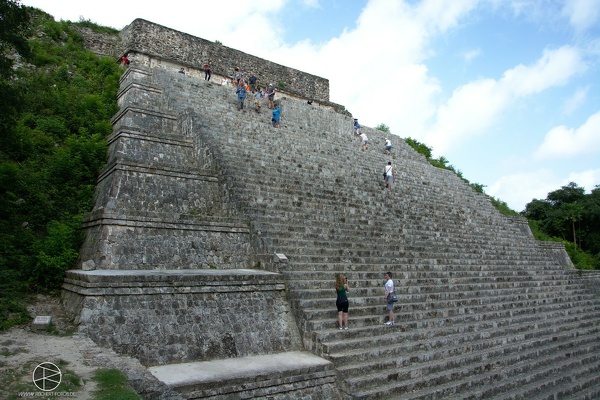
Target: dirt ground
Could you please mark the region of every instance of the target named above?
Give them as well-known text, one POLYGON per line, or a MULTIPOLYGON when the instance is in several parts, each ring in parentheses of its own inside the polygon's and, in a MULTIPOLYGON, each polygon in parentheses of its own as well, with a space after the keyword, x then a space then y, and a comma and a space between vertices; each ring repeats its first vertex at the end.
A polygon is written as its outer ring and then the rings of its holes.
MULTIPOLYGON (((43 392, 44 397, 55 397, 82 400, 95 399, 94 392, 96 385, 91 379, 95 371, 102 368, 116 368, 125 373, 129 379, 150 387, 156 392, 156 387, 161 386, 136 359, 117 355, 114 351, 98 346, 84 335, 75 332, 75 328, 64 317, 65 313, 58 299, 45 296, 38 296, 37 302, 29 308, 31 316, 53 316, 53 328, 49 331, 34 331, 29 327, 16 327, 0 334, 0 375, 3 379, 3 386, 0 390, 0 399, 16 399, 28 397, 39 397, 42 391, 34 383, 34 371, 41 363, 52 363, 60 369, 65 389, 57 388, 60 393, 43 392)), ((163 396, 152 395, 148 398, 163 398, 163 396)))

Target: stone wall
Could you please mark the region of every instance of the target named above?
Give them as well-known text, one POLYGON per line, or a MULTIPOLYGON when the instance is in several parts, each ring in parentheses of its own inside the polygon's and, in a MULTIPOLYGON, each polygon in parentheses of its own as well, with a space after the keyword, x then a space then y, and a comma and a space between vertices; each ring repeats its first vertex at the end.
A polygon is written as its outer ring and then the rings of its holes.
POLYGON ((73 24, 74 29, 83 37, 86 48, 90 50, 99 56, 118 57, 121 45, 119 36, 115 34, 94 31, 90 28, 73 24))
POLYGON ((65 304, 69 312, 80 325, 80 329, 99 344, 110 347, 119 353, 137 357, 144 365, 156 365, 274 353, 301 349, 300 338, 285 296, 285 285, 281 275, 257 270, 207 271, 79 271, 68 271, 64 286, 65 304))
MULTIPOLYGON (((137 63, 147 63, 151 60, 163 60, 168 63, 199 69, 208 62, 211 66, 213 73, 225 76, 231 76, 235 67, 240 67, 245 73, 254 72, 261 83, 273 83, 277 86, 280 82, 285 86, 285 90, 309 98, 321 101, 329 101, 329 80, 265 60, 229 47, 181 32, 141 19, 136 19, 121 31, 122 45, 120 53, 125 54, 133 53, 146 56, 132 58, 137 63)), ((141 65, 149 67, 157 65, 141 65)))

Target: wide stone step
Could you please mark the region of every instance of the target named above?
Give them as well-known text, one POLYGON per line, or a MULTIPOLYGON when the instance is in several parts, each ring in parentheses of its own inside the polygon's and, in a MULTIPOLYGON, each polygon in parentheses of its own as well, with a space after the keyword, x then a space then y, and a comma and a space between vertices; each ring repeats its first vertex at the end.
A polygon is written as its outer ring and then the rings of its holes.
MULTIPOLYGON (((513 313, 497 313, 496 319, 491 318, 491 312, 477 319, 462 317, 449 318, 443 325, 414 320, 406 322, 401 322, 391 327, 380 324, 374 326, 353 328, 346 331, 335 332, 335 330, 315 335, 320 341, 319 347, 324 354, 328 354, 335 362, 338 367, 362 360, 368 360, 373 358, 372 350, 376 349, 375 358, 387 347, 393 347, 393 354, 407 354, 407 349, 396 349, 399 339, 411 344, 426 340, 428 348, 434 348, 436 343, 442 347, 452 340, 457 343, 468 342, 480 339, 496 339, 503 341, 507 337, 534 331, 545 327, 553 329, 560 325, 565 329, 571 329, 572 325, 583 327, 594 324, 591 318, 585 315, 586 309, 575 309, 569 313, 559 310, 546 308, 538 311, 525 309, 517 310, 513 313)), ((598 316, 597 310, 593 315, 598 316)))
MULTIPOLYGON (((380 370, 382 375, 398 369, 409 375, 414 371, 421 366, 419 361, 425 357, 426 361, 422 364, 431 364, 435 361, 431 356, 433 350, 419 350, 411 352, 407 349, 405 355, 400 358, 394 356, 386 357, 384 352, 378 360, 369 362, 352 364, 337 368, 338 375, 344 377, 356 377, 355 384, 359 382, 366 371, 368 375, 370 372, 380 370)), ((474 342, 472 347, 480 346, 478 347, 487 352, 487 357, 490 359, 509 355, 524 352, 528 352, 532 349, 536 350, 541 353, 550 354, 555 350, 556 340, 552 339, 541 342, 537 339, 526 342, 513 344, 508 340, 508 345, 504 345, 499 346, 490 341, 483 345, 474 342)), ((449 365, 454 365, 463 362, 457 355, 465 354, 462 349, 456 350, 450 347, 449 351, 445 351, 447 346, 441 345, 440 352, 435 354, 435 360, 439 358, 446 360, 454 358, 449 365)), ((588 336, 582 339, 581 344, 587 346, 597 347, 599 345, 593 341, 592 336, 588 336)), ((468 364, 473 354, 467 354, 464 359, 464 364, 468 364)), ((424 347, 420 344, 415 346, 418 349, 424 347)), ((535 353, 530 352, 530 356, 536 356, 535 353)), ((430 369, 430 373, 439 372, 430 369)), ((423 376, 426 380, 427 375, 423 374, 423 376)), ((524 355, 523 360, 528 359, 524 355)), ((600 359, 597 354, 595 358, 600 359)), ((400 344, 401 347, 407 347, 400 344)), ((485 396, 482 398, 489 398, 485 396)))
MULTIPOLYGON (((600 384, 600 359, 591 352, 589 357, 581 359, 579 363, 569 361, 550 366, 550 370, 546 369, 538 371, 534 375, 537 379, 532 379, 531 371, 528 366, 521 370, 516 380, 510 379, 499 380, 478 390, 482 398, 498 397, 507 399, 514 398, 540 399, 547 398, 573 398, 590 399, 597 398, 600 394, 600 390, 597 386, 586 395, 585 389, 600 384)), ((593 347, 590 351, 597 352, 593 347)))
MULTIPOLYGON (((424 295, 433 294, 425 299, 429 303, 435 303, 435 297, 442 293, 450 293, 454 292, 465 299, 474 297, 477 298, 485 295, 494 297, 504 295, 519 295, 522 301, 526 301, 528 292, 547 291, 561 291, 565 288, 566 280, 559 280, 537 281, 530 281, 460 284, 449 286, 446 291, 444 287, 430 286, 407 286, 396 282, 396 292, 399 296, 399 304, 403 304, 410 303, 413 295, 423 294, 424 295)), ((335 298, 335 294, 333 284, 329 288, 321 289, 305 289, 296 291, 292 289, 289 292, 290 298, 301 302, 297 304, 305 308, 308 304, 305 300, 312 299, 324 300, 335 298)), ((377 284, 355 289, 355 293, 359 295, 366 295, 370 297, 377 297, 381 298, 383 294, 383 284, 377 284)), ((416 298, 420 301, 423 297, 420 296, 416 298)), ((443 298, 438 301, 448 301, 443 298)), ((316 307, 313 304, 312 308, 322 308, 316 307)))
MULTIPOLYGON (((401 315, 411 315, 418 312, 427 314, 432 318, 446 318, 473 310, 477 307, 486 307, 500 309, 511 307, 516 304, 527 304, 531 306, 547 303, 586 302, 593 299, 589 293, 581 288, 566 292, 562 291, 550 292, 541 291, 537 293, 524 296, 520 292, 492 296, 456 298, 452 300, 432 300, 424 302, 412 300, 412 302, 400 301, 395 307, 397 319, 402 321, 401 315)), ((363 297, 350 297, 351 320, 355 321, 357 317, 380 315, 384 305, 380 291, 379 296, 363 297)), ((318 308, 303 308, 303 312, 314 329, 318 330, 323 321, 333 321, 337 316, 337 310, 331 305, 335 303, 335 295, 325 301, 313 305, 323 306, 318 308)))
MULTIPOLYGON (((404 271, 394 274, 394 281, 399 290, 411 287, 433 287, 438 288, 442 291, 449 290, 461 290, 463 285, 486 284, 498 284, 499 286, 509 284, 515 285, 527 282, 542 282, 549 280, 564 282, 574 282, 571 277, 562 270, 550 271, 543 271, 534 276, 530 272, 502 269, 489 269, 491 270, 466 273, 461 276, 459 275, 448 276, 447 271, 436 270, 432 271, 404 271)), ((336 276, 341 273, 348 278, 351 288, 359 289, 370 286, 381 286, 384 282, 382 278, 381 266, 379 264, 376 271, 325 271, 283 270, 282 273, 289 282, 291 290, 316 289, 331 289, 336 276)))
POLYGON ((597 352, 600 348, 596 340, 598 333, 597 329, 588 338, 585 345, 577 346, 578 350, 573 350, 571 341, 572 335, 559 333, 543 339, 536 338, 492 348, 486 351, 479 351, 467 354, 460 352, 456 355, 418 364, 415 357, 401 358, 398 368, 387 371, 387 378, 390 383, 381 387, 374 387, 375 373, 363 374, 355 378, 346 379, 345 385, 355 398, 370 398, 374 395, 381 396, 393 396, 411 398, 420 390, 426 390, 435 386, 435 396, 450 397, 470 387, 494 383, 499 379, 510 378, 512 382, 514 376, 526 370, 528 374, 521 374, 523 381, 515 382, 520 385, 535 379, 545 378, 560 363, 567 370, 581 363, 581 357, 594 361, 599 359, 597 352), (592 355, 588 356, 590 349, 594 349, 592 355))
POLYGON ((251 356, 199 362, 165 365, 152 367, 148 369, 156 378, 183 395, 187 399, 211 398, 216 399, 267 397, 285 395, 294 396, 294 393, 301 393, 311 388, 317 393, 335 395, 334 387, 335 379, 332 363, 326 360, 306 352, 288 352, 276 354, 251 356))

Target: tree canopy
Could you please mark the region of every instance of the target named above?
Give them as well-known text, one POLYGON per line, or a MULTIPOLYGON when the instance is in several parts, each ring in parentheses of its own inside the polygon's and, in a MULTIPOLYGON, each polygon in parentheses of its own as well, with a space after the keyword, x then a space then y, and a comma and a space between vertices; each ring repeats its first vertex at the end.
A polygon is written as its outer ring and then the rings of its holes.
POLYGON ((541 200, 535 199, 528 203, 523 213, 531 222, 533 231, 540 237, 551 238, 571 243, 590 255, 577 266, 584 268, 600 268, 600 185, 596 185, 590 194, 586 194, 584 188, 579 187, 576 183, 572 182, 567 185, 549 193, 545 199, 541 200))

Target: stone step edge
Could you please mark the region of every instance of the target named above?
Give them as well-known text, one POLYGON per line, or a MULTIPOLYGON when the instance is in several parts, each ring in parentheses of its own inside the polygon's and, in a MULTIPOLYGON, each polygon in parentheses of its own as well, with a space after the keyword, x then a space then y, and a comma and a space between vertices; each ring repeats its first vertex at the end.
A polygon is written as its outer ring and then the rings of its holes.
POLYGON ((306 374, 324 372, 326 376, 335 377, 335 373, 332 362, 308 352, 296 351, 277 353, 278 354, 261 355, 187 363, 166 365, 150 367, 149 372, 159 380, 169 386, 178 390, 207 388, 213 385, 226 382, 228 386, 233 386, 237 383, 243 386, 266 381, 275 381, 287 377, 297 375, 301 376, 306 374))
POLYGON ((116 226, 142 228, 150 228, 174 230, 185 231, 207 231, 246 234, 250 234, 250 229, 239 222, 206 221, 199 218, 193 221, 180 221, 164 220, 153 218, 146 218, 139 216, 119 216, 106 212, 102 212, 97 214, 89 214, 87 219, 82 224, 82 228, 90 228, 96 226, 116 226))
MULTIPOLYGON (((471 364, 467 367, 455 367, 450 370, 446 370, 427 375, 427 380, 433 380, 437 377, 446 377, 452 374, 452 379, 448 380, 444 383, 434 385, 438 389, 448 386, 458 385, 470 379, 478 379, 479 381, 493 379, 495 375, 505 373, 504 369, 498 370, 499 364, 498 359, 509 360, 519 356, 519 354, 511 354, 471 364), (473 373, 468 375, 464 372, 470 367, 473 373), (485 366, 484 362, 489 362, 490 369, 485 366), (457 371, 456 375, 450 371, 457 371)), ((401 387, 416 389, 416 391, 426 390, 426 388, 417 388, 423 381, 422 376, 411 378, 407 380, 399 379, 389 379, 388 375, 389 386, 397 389, 401 387)), ((581 361, 581 357, 571 358, 569 354, 561 350, 550 355, 555 360, 570 360, 572 365, 576 365, 581 361)), ((531 365, 540 360, 536 357, 522 361, 518 361, 511 365, 510 362, 506 364, 508 369, 517 369, 519 365, 531 365)), ((362 378, 355 379, 351 378, 347 381, 352 381, 355 386, 359 380, 368 381, 368 376, 382 375, 381 372, 368 374, 362 378)), ((536 370, 556 370, 556 363, 549 366, 539 365, 533 368, 536 370)), ((372 388, 361 391, 360 396, 370 392, 379 392, 382 388, 372 388)), ((596 359, 599 358, 591 352, 587 358, 596 359)), ((523 377, 522 372, 512 377, 515 380, 517 376, 523 377)), ((529 352, 536 353, 537 349, 533 349, 529 352)), ((547 376, 546 372, 537 374, 547 376)), ((389 374, 395 376, 395 371, 389 374)))

